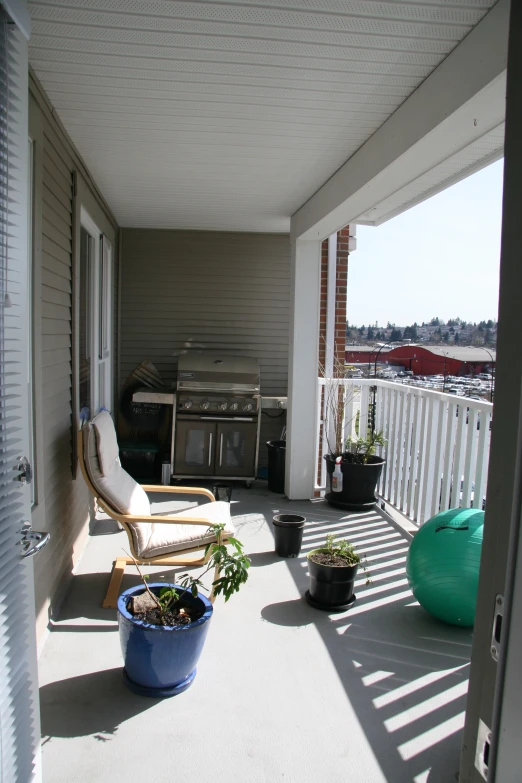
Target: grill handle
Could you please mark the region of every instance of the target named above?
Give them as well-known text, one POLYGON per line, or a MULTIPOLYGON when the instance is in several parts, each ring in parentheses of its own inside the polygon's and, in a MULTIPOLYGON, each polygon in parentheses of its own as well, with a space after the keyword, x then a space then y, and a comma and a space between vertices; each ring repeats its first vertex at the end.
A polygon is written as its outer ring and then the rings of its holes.
POLYGON ((209 436, 209 454, 208 465, 211 466, 212 456, 212 443, 213 435, 210 431, 209 436))
POLYGON ((204 416, 200 416, 199 419, 209 421, 223 421, 232 422, 236 421, 249 422, 253 422, 255 419, 252 417, 242 417, 234 416, 222 417, 204 416))
POLYGON ((223 448, 223 433, 221 433, 220 440, 220 447, 219 464, 220 468, 222 466, 223 448))

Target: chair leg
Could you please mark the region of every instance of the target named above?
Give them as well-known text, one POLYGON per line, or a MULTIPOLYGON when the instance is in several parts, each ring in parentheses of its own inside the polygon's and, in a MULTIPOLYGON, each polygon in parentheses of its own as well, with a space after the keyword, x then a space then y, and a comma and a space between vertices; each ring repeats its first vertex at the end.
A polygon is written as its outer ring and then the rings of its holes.
POLYGON ((117 608, 117 603, 121 584, 127 563, 127 558, 117 558, 113 564, 109 586, 104 600, 102 604, 102 608, 117 608))

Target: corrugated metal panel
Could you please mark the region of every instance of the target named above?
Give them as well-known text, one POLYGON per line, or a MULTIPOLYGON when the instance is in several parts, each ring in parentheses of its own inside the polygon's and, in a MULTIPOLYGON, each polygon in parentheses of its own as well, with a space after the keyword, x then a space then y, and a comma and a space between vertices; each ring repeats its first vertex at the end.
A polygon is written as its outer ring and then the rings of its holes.
POLYGON ((35 0, 30 3, 33 21, 30 60, 66 127, 122 225, 137 227, 217 229, 231 231, 288 232, 290 216, 354 153, 482 18, 495 0, 432 0, 420 2, 361 0, 276 0, 272 2, 186 2, 126 0, 35 0))

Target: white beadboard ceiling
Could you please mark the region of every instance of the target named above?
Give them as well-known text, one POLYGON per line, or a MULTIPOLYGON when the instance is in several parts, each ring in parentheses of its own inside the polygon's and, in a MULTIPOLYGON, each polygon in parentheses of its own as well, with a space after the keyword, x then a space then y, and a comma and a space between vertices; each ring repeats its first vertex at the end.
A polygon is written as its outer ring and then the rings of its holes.
MULTIPOLYGON (((288 232, 291 216, 364 143, 494 5, 494 0, 432 0, 425 2, 390 0, 286 0, 232 2, 155 0, 35 0, 29 3, 32 17, 31 65, 121 226, 245 231, 288 232)), ((379 222, 418 199, 423 190, 440 188, 461 170, 494 153, 493 147, 502 132, 426 175, 426 182, 413 183, 379 206, 376 213, 361 216, 362 222, 379 222)))

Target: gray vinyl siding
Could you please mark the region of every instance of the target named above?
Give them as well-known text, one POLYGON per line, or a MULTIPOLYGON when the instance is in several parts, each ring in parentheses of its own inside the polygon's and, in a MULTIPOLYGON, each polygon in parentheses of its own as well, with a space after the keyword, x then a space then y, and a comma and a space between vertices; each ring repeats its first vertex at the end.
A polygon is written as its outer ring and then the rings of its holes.
MULTIPOLYGON (((35 509, 39 526, 51 533, 50 542, 34 561, 37 628, 40 639, 51 614, 60 601, 83 547, 88 530, 91 506, 88 492, 80 473, 74 479, 73 428, 73 366, 73 258, 75 241, 74 230, 73 173, 81 167, 71 143, 54 120, 40 89, 31 81, 30 110, 30 127, 35 149, 34 213, 34 301, 33 311, 34 333, 34 394, 41 400, 36 421, 37 455, 36 459, 37 505, 35 509)), ((96 207, 103 213, 103 207, 94 193, 89 192, 90 212, 96 207)), ((114 271, 117 267, 116 235, 113 229, 110 239, 114 244, 114 271)), ((113 324, 118 323, 114 313, 113 324)))
MULTIPOLYGON (((262 395, 287 395, 290 291, 290 242, 287 234, 266 234, 126 229, 122 230, 121 334, 120 379, 122 384, 128 375, 141 361, 148 359, 153 362, 168 386, 175 382, 175 354, 187 348, 197 348, 258 357, 260 364, 262 395)), ((264 416, 261 441, 279 436, 283 419, 270 421, 264 416)), ((260 464, 267 462, 262 448, 260 464)))

